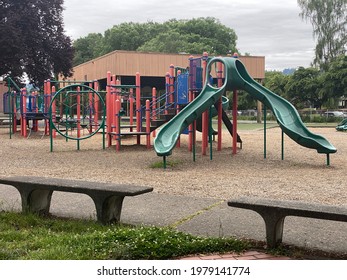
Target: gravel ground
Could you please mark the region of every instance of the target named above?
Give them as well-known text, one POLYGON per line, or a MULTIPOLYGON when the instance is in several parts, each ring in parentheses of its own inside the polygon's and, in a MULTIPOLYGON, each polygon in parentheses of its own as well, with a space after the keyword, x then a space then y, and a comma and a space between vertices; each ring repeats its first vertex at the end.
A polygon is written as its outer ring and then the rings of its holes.
POLYGON ((42 137, 42 132, 33 133, 29 139, 22 138, 18 133, 9 138, 8 129, 0 126, 0 176, 25 175, 78 179, 139 185, 146 185, 154 187, 154 192, 197 197, 208 197, 224 199, 245 195, 282 199, 301 200, 329 204, 347 206, 347 133, 338 132, 333 128, 309 128, 312 132, 320 134, 327 138, 337 149, 337 153, 330 156, 330 166, 326 166, 326 156, 309 149, 300 146, 285 136, 285 160, 281 161, 281 132, 279 128, 267 129, 267 159, 263 157, 263 130, 241 131, 239 133, 243 141, 243 148, 234 156, 231 152, 231 137, 225 132, 223 136, 223 150, 218 152, 214 149, 212 162, 209 156, 202 156, 200 150, 200 140, 198 135, 198 143, 196 161, 192 161, 192 155, 187 148, 186 136, 182 137, 181 148, 173 149, 173 154, 167 160, 177 164, 164 170, 160 168, 150 168, 151 164, 161 161, 153 149, 146 149, 144 137, 141 146, 135 146, 136 138, 124 139, 122 143, 121 151, 116 152, 113 146, 102 151, 101 134, 96 135, 92 138, 80 142, 81 149, 77 152, 75 140, 67 142, 60 135, 54 142, 54 152, 50 152, 50 141, 48 136, 42 137))

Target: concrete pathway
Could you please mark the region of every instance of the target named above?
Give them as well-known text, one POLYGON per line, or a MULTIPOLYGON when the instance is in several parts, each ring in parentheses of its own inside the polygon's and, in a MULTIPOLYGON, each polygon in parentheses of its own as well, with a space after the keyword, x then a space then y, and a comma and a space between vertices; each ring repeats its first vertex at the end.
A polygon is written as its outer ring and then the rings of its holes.
MULTIPOLYGON (((198 198, 151 193, 133 197, 128 197, 124 199, 121 221, 125 223, 138 225, 173 226, 181 231, 195 235, 220 237, 227 236, 250 239, 260 241, 265 241, 265 226, 261 217, 253 211, 229 207, 226 201, 209 198, 198 198)), ((296 217, 286 217, 283 239, 284 243, 312 250, 319 250, 330 253, 347 254, 347 223, 296 217)), ((55 192, 52 198, 51 213, 58 216, 78 218, 95 219, 95 208, 92 200, 88 196, 81 194, 55 192)), ((11 186, 0 185, 0 210, 21 211, 21 205, 19 193, 11 186)), ((245 254, 252 259, 273 258, 265 254, 251 251, 245 254)), ((219 259, 224 257, 219 255, 210 257, 214 259, 219 259)), ((226 257, 241 258, 229 253, 226 257)))

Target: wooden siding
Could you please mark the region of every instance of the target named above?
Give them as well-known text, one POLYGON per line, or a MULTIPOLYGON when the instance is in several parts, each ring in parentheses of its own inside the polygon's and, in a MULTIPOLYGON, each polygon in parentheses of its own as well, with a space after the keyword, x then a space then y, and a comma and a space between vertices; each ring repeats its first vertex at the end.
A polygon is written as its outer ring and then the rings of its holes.
MULTIPOLYGON (((74 67, 74 74, 71 80, 97 80, 104 79, 108 71, 118 76, 134 76, 138 71, 142 76, 153 77, 161 77, 165 76, 171 64, 172 65, 186 68, 189 64, 189 59, 190 55, 186 54, 147 53, 126 51, 113 51, 113 52, 74 67)), ((260 79, 264 79, 265 75, 265 58, 262 56, 247 56, 245 57, 240 57, 240 59, 245 65, 248 71, 253 78, 260 79)))
POLYGON ((255 79, 263 80, 265 77, 265 57, 263 56, 241 56, 240 59, 241 61, 245 66, 250 75, 255 79))

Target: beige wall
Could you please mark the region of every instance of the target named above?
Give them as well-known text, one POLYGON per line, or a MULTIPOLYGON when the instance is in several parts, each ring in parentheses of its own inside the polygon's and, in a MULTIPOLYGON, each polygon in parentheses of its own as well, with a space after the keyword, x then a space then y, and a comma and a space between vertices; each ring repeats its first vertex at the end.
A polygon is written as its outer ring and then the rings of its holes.
MULTIPOLYGON (((184 54, 145 53, 125 51, 113 51, 113 52, 74 67, 74 74, 71 80, 81 81, 88 80, 97 80, 106 78, 107 71, 109 71, 113 74, 121 76, 134 76, 136 72, 140 72, 141 76, 156 77, 164 77, 168 70, 170 65, 173 64, 174 66, 185 67, 189 66, 189 59, 190 55, 184 54)), ((265 75, 265 57, 259 56, 255 57, 251 56, 249 57, 240 57, 240 59, 245 65, 251 76, 256 79, 264 79, 265 75)))

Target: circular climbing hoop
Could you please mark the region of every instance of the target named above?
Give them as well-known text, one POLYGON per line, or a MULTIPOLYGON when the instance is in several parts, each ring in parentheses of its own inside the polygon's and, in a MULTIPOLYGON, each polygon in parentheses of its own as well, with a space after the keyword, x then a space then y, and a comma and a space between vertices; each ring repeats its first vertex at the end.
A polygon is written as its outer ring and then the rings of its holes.
POLYGON ((73 84, 59 89, 55 94, 53 91, 49 108, 50 122, 50 129, 51 141, 54 136, 55 131, 66 139, 77 140, 79 146, 79 141, 92 137, 102 129, 103 133, 105 128, 105 118, 106 108, 104 100, 100 93, 91 87, 83 84, 73 84))

